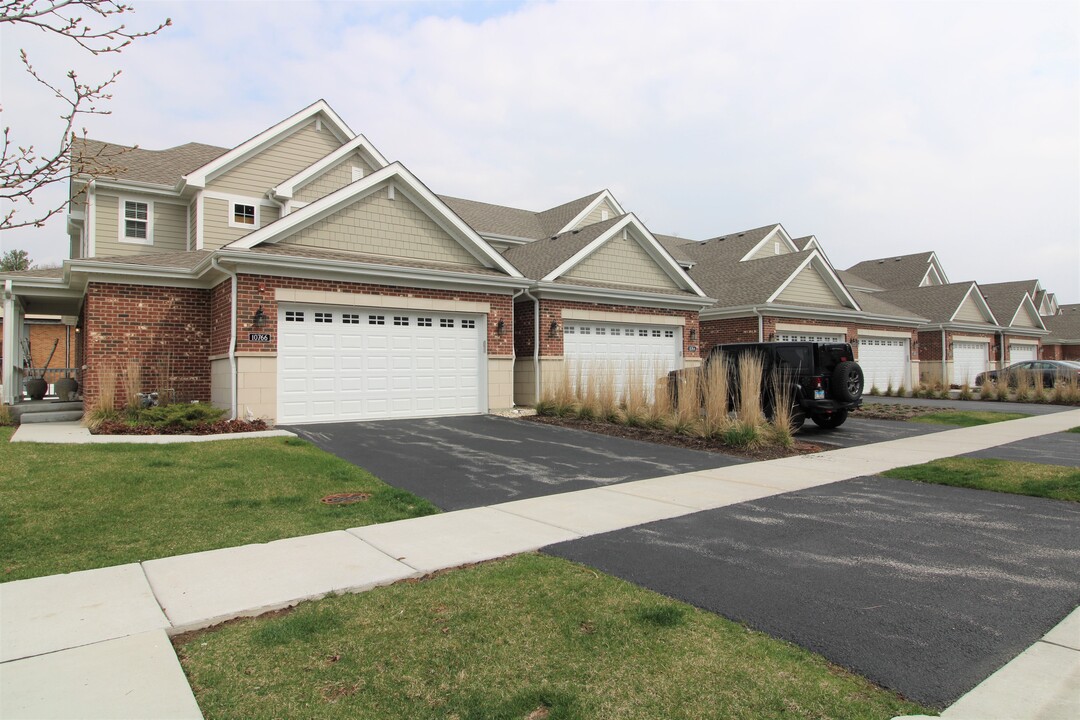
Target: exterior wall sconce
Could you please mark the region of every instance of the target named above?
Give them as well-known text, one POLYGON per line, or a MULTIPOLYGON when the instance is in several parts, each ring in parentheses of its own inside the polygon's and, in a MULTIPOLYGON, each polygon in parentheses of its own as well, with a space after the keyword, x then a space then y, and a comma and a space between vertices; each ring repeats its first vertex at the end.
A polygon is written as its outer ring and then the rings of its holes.
POLYGON ((502 336, 504 332, 505 326, 505 321, 501 319, 497 323, 495 329, 497 335, 502 336))
POLYGON ((689 331, 689 340, 692 342, 696 340, 697 338, 697 330, 693 328, 692 327, 689 331))
POLYGON ((775 333, 770 333, 768 337, 768 341, 770 342, 774 342, 775 340, 775 333))
POLYGON ((549 331, 551 336, 554 337, 558 335, 559 329, 559 324, 557 320, 552 320, 550 324, 549 331))
POLYGON ((266 320, 266 315, 261 305, 255 311, 252 322, 253 327, 259 328, 263 326, 266 320))

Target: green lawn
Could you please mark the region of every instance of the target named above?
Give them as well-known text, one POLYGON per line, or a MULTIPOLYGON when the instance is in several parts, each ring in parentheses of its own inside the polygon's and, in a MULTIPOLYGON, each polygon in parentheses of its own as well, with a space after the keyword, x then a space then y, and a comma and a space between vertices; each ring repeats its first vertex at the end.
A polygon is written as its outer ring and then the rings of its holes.
POLYGON ((1030 417, 1030 415, 1023 413, 1013 413, 990 411, 941 411, 910 418, 910 422, 966 427, 970 427, 1030 417))
POLYGON ((439 512, 433 505, 404 491, 393 489, 367 472, 295 438, 273 438, 165 445, 50 445, 8 442, 13 430, 0 427, 0 582, 74 571, 414 517, 439 512), (351 505, 325 505, 319 499, 340 492, 369 492, 371 499, 351 505))
POLYGON ((885 718, 928 711, 835 666, 808 651, 565 560, 532 554, 437 575, 433 578, 304 604, 283 616, 241 620, 205 633, 176 639, 179 655, 206 718, 388 718, 480 720, 557 720, 603 718, 885 718))
POLYGON ((1070 430, 1069 428, 1068 432, 1073 433, 1080 433, 1080 426, 1072 428, 1070 430))
POLYGON ((888 477, 960 487, 988 490, 1077 502, 1080 502, 1080 469, 1051 465, 1000 460, 953 457, 934 461, 924 464, 893 469, 882 474, 888 477))

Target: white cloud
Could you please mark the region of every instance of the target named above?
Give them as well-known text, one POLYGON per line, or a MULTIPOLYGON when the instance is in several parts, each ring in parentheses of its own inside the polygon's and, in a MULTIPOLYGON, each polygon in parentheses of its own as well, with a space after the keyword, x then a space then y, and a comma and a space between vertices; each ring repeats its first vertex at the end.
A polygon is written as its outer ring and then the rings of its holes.
MULTIPOLYGON (((841 268, 870 257, 936 249, 952 279, 993 281, 1038 277, 1064 301, 1080 301, 1080 97, 1077 5, 1073 3, 564 3, 421 5, 334 3, 143 3, 137 4, 140 18, 171 15, 176 26, 112 59, 124 70, 109 117, 91 124, 92 135, 157 149, 192 140, 232 146, 322 96, 392 159, 400 159, 438 192, 539 209, 607 186, 655 230, 699 238, 780 221, 795 235, 815 234, 841 268)), ((4 123, 44 126, 49 117, 40 93, 17 77, 10 34, 4 37, 4 123)), ((25 246, 39 259, 59 259, 67 251, 61 222, 43 230, 0 237, 3 244, 25 246)), ((47 49, 56 68, 76 61, 73 51, 47 49)), ((30 37, 26 47, 44 58, 41 39, 30 37)))

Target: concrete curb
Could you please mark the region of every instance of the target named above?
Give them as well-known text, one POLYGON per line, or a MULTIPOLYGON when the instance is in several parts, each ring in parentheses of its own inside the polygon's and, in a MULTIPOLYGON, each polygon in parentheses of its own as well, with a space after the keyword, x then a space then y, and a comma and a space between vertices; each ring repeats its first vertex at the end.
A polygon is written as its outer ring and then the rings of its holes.
POLYGON ((275 437, 296 437, 295 433, 283 430, 275 430, 209 435, 94 435, 79 422, 25 424, 19 425, 9 442, 23 442, 57 444, 166 444, 204 442, 275 437))

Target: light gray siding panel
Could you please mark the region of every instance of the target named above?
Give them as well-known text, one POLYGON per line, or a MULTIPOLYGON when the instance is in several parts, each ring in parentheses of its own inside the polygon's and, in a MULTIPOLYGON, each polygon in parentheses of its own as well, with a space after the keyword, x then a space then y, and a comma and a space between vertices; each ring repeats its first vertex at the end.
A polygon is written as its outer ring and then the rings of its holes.
POLYGON ((360 167, 365 177, 374 171, 357 152, 314 178, 295 193, 294 199, 303 202, 313 202, 353 182, 352 173, 352 167, 360 167))
POLYGON ((777 298, 777 302, 782 303, 824 305, 822 306, 840 307, 844 306, 816 269, 811 265, 802 270, 792 281, 777 298))
POLYGON ((585 217, 581 222, 576 225, 573 229, 579 229, 583 227, 597 223, 602 222, 606 219, 610 219, 616 216, 614 208, 609 204, 607 200, 604 200, 585 217), (604 212, 607 212, 607 218, 604 218, 604 212))
POLYGON ((150 254, 157 251, 174 252, 186 250, 187 241, 186 206, 164 202, 151 196, 126 193, 123 198, 147 203, 152 206, 152 229, 153 245, 119 242, 119 197, 97 194, 95 250, 94 256, 102 257, 150 254))
POLYGON ((358 200, 347 207, 280 242, 285 245, 293 244, 302 246, 404 258, 431 260, 461 265, 478 266, 482 264, 399 191, 395 200, 389 200, 386 187, 382 187, 372 194, 358 200))
POLYGON ((980 310, 976 302, 970 294, 961 306, 955 316, 955 320, 967 322, 986 323, 987 319, 980 310))
POLYGON ((758 250, 759 251, 747 259, 759 259, 787 254, 791 252, 790 248, 783 241, 771 239, 758 250))
POLYGON ((292 176, 339 148, 341 144, 324 123, 322 130, 316 130, 314 119, 308 124, 254 157, 211 181, 208 185, 208 189, 226 193, 233 193, 261 198, 271 187, 292 176))
MULTIPOLYGON (((204 250, 216 249, 241 238, 258 228, 238 228, 229 226, 229 214, 231 210, 231 201, 207 197, 204 201, 204 250)), ((276 206, 264 205, 259 204, 258 210, 259 228, 279 219, 280 211, 276 206)), ((257 200, 251 199, 251 204, 258 204, 257 200)))
POLYGON ((197 210, 197 202, 193 201, 189 207, 188 212, 188 250, 195 250, 197 243, 197 229, 199 220, 197 210))
POLYGON ((624 239, 621 233, 611 239, 578 264, 563 274, 563 278, 624 285, 632 287, 642 287, 672 289, 680 289, 678 285, 634 239, 628 237, 624 239))
MULTIPOLYGON (((1016 317, 1011 326, 1017 327, 1034 328, 1038 327, 1031 316, 1029 308, 1025 304, 1016 315, 1016 317)), ((1009 318, 998 318, 1002 323, 1007 322, 1011 319, 1009 318)))

